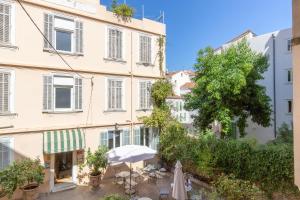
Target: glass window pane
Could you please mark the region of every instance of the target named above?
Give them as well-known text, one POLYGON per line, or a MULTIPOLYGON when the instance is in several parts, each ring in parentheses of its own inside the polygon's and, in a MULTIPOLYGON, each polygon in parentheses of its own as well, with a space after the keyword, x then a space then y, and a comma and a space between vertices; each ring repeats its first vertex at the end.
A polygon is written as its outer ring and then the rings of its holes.
POLYGON ((72 37, 72 33, 70 32, 58 30, 56 32, 56 49, 59 50, 72 52, 71 51, 72 37))
POLYGON ((71 88, 55 88, 55 102, 56 108, 71 108, 71 88))
POLYGON ((141 128, 140 133, 140 145, 144 145, 144 128, 141 128))
POLYGON ((109 131, 108 134, 109 139, 108 140, 108 147, 109 149, 113 149, 114 147, 114 132, 113 131, 109 131))
POLYGON ((150 139, 149 128, 145 128, 145 145, 149 147, 150 145, 150 139))
POLYGON ((120 137, 120 131, 116 131, 115 134, 115 148, 120 147, 120 142, 121 144, 120 137))

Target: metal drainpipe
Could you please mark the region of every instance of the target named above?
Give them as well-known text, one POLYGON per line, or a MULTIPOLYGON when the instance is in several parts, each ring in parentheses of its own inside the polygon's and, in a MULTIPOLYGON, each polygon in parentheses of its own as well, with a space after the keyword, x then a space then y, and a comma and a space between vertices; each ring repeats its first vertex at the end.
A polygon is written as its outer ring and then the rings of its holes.
POLYGON ((274 135, 275 139, 277 136, 277 132, 276 134, 277 128, 277 114, 276 97, 276 42, 275 38, 276 39, 274 34, 272 34, 273 48, 273 90, 274 106, 274 135))
MULTIPOLYGON (((131 78, 131 117, 130 121, 131 125, 130 130, 131 128, 131 136, 134 136, 133 135, 133 59, 132 61, 133 57, 133 39, 132 30, 131 33, 131 72, 130 70, 131 78)), ((134 137, 132 137, 130 137, 132 138, 134 137)))

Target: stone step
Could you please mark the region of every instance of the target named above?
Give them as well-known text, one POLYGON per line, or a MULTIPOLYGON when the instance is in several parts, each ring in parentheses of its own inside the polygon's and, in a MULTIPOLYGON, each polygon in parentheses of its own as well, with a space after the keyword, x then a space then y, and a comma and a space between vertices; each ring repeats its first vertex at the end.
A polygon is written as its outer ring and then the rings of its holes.
POLYGON ((76 188, 76 184, 72 183, 63 183, 55 185, 52 191, 53 192, 58 192, 62 191, 69 190, 76 188))

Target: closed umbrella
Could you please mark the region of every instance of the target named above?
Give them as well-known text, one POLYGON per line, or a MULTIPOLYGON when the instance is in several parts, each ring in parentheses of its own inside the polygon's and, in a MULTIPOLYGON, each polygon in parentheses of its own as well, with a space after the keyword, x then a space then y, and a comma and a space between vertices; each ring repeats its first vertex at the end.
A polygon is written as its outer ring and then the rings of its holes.
POLYGON ((182 166, 180 162, 181 161, 177 161, 176 166, 175 164, 174 179, 174 183, 173 188, 172 197, 177 200, 183 200, 188 199, 187 197, 187 193, 185 188, 185 184, 184 177, 182 170, 182 166))
POLYGON ((108 159, 108 163, 129 162, 130 164, 130 192, 131 190, 131 163, 135 163, 141 161, 151 159, 155 156, 157 152, 149 147, 137 145, 128 145, 120 147, 111 150, 106 154, 108 159))

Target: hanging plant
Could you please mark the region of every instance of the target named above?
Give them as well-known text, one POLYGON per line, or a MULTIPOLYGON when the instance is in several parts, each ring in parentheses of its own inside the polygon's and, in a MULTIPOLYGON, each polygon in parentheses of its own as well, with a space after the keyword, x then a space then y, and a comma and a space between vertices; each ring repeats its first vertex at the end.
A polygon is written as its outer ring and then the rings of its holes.
POLYGON ((132 17, 133 17, 135 12, 134 8, 133 8, 128 5, 124 3, 123 4, 119 4, 118 5, 117 0, 113 0, 112 4, 111 9, 114 14, 118 19, 123 21, 126 22, 130 22, 132 17))
POLYGON ((163 66, 164 66, 164 62, 165 48, 165 38, 164 36, 160 36, 157 40, 158 45, 159 47, 157 55, 158 56, 159 66, 160 72, 162 77, 164 75, 163 66))

